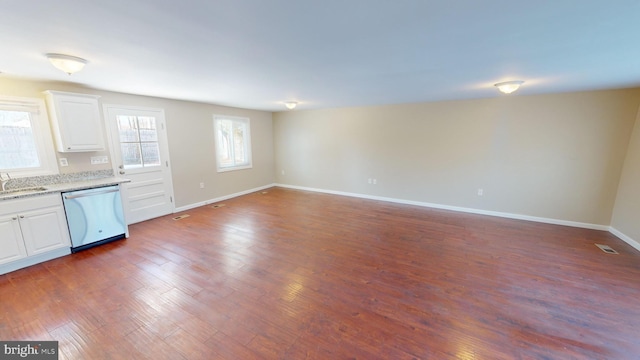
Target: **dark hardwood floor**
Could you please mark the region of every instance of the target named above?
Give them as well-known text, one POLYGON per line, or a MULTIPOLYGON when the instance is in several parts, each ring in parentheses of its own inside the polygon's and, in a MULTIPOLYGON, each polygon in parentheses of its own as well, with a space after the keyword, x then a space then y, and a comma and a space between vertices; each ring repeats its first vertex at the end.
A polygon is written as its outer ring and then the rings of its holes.
POLYGON ((352 198, 275 188, 226 201, 224 207, 207 206, 185 212, 191 216, 173 221, 175 214, 130 226, 130 238, 0 276, 0 340, 58 340, 60 345, 60 359, 525 359, 640 359, 640 253, 607 232, 466 214, 352 198), (604 254, 594 243, 610 244, 620 255, 604 254))

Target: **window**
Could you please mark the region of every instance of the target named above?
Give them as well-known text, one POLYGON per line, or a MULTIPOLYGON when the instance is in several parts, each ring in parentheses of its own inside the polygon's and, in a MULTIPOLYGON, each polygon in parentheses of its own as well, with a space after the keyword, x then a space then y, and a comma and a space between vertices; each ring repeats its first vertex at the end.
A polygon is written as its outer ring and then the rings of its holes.
POLYGON ((227 116, 222 116, 214 115, 214 126, 216 150, 217 172, 244 169, 252 168, 251 149, 250 124, 250 119, 246 118, 227 116))
POLYGON ((119 115, 117 119, 119 134, 121 153, 124 169, 140 168, 147 167, 160 166, 160 151, 157 126, 155 117, 147 116, 141 116, 119 115))
POLYGON ((0 96, 0 172, 7 172, 13 177, 20 177, 57 174, 58 170, 47 116, 44 103, 41 99, 6 97, 0 96))

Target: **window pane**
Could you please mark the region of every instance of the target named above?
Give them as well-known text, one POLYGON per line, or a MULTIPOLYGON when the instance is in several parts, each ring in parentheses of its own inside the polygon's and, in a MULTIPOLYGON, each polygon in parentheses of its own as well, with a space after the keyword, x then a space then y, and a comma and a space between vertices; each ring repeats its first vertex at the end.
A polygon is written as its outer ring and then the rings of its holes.
POLYGON ((159 148, 157 127, 155 117, 138 116, 129 116, 119 115, 117 119, 122 152, 123 164, 125 168, 135 168, 151 166, 159 166, 161 162, 159 148))
POLYGON ((216 149, 216 160, 218 171, 226 171, 236 169, 245 169, 251 167, 250 124, 248 118, 243 118, 229 117, 229 118, 214 116, 214 125, 216 149))
POLYGON ((137 122, 135 116, 125 116, 121 115, 117 117, 117 121, 119 132, 120 142, 135 142, 139 141, 138 132, 137 122))
POLYGON ((45 105, 42 99, 0 96, 0 172, 10 172, 12 177, 51 175, 58 173, 55 154, 45 105))
POLYGON ((140 141, 145 142, 158 142, 158 137, 156 125, 156 119, 153 117, 138 117, 138 124, 140 135, 140 141))
POLYGON ((0 169, 11 169, 34 168, 40 167, 40 161, 38 157, 38 152, 29 112, 0 110, 0 169))
POLYGON ((219 144, 218 148, 220 160, 220 167, 226 167, 233 165, 232 151, 231 134, 231 122, 227 120, 223 120, 219 122, 219 129, 218 134, 219 144))
POLYGON ((142 153, 143 162, 145 167, 152 166, 159 166, 160 164, 159 146, 157 142, 152 142, 148 143, 141 143, 142 153))
POLYGON ((242 124, 236 124, 233 134, 234 136, 234 159, 236 165, 240 164, 244 164, 246 162, 245 153, 245 146, 244 133, 245 126, 242 124))
POLYGON ((123 165, 125 169, 142 167, 142 161, 140 145, 139 143, 121 143, 121 149, 122 155, 123 165))

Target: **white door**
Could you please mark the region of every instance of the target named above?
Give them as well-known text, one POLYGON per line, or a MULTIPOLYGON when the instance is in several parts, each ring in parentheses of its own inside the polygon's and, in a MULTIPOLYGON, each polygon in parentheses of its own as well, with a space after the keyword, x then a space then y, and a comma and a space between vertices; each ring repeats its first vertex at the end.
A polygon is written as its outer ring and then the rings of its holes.
POLYGON ((172 183, 164 113, 162 109, 141 108, 106 104, 104 109, 110 140, 112 161, 116 175, 132 180, 121 185, 123 206, 126 222, 130 224, 173 213, 174 209, 172 183))

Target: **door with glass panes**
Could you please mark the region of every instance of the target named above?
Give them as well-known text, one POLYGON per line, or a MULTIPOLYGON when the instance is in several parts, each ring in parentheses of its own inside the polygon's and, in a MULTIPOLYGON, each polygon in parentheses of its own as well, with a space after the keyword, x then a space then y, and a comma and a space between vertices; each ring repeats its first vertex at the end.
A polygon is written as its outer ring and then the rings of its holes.
POLYGON ((171 175, 165 122, 163 110, 112 105, 104 105, 105 117, 110 133, 112 159, 116 175, 132 180, 122 185, 122 198, 126 221, 130 224, 173 213, 174 208, 171 175))

